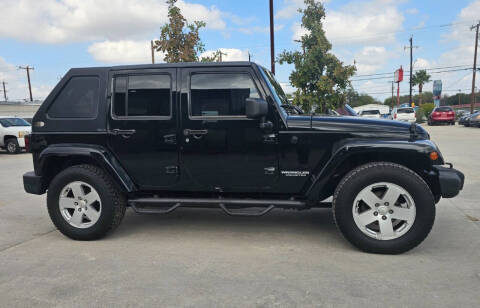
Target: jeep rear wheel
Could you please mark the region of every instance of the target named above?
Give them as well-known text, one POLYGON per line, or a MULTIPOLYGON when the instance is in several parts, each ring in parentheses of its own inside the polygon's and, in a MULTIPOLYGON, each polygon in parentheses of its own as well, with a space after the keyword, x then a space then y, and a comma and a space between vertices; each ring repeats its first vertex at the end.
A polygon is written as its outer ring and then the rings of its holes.
POLYGON ((126 201, 123 195, 116 187, 110 178, 103 170, 91 165, 76 165, 68 168, 58 174, 52 181, 49 187, 47 195, 47 205, 49 214, 53 222, 60 232, 69 237, 76 240, 93 240, 101 238, 114 229, 119 225, 124 215, 126 206, 126 201))
POLYGON ((20 152, 20 148, 17 139, 13 138, 9 139, 5 142, 5 147, 6 151, 10 154, 16 154, 20 152))
POLYGON ((433 226, 435 215, 435 201, 430 189, 420 176, 411 170, 398 164, 383 162, 377 162, 360 166, 349 173, 342 179, 335 192, 333 202, 333 208, 336 224, 346 239, 361 250, 374 253, 397 254, 410 250, 420 244, 426 237, 433 226))

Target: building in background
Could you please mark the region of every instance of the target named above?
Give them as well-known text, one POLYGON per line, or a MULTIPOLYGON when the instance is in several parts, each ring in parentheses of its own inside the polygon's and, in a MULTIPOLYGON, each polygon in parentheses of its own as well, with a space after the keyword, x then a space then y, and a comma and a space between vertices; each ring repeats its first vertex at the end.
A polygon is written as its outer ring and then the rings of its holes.
POLYGON ((42 103, 44 101, 37 101, 39 100, 31 102, 15 101, 0 102, 0 116, 13 116, 25 118, 32 118, 42 103))

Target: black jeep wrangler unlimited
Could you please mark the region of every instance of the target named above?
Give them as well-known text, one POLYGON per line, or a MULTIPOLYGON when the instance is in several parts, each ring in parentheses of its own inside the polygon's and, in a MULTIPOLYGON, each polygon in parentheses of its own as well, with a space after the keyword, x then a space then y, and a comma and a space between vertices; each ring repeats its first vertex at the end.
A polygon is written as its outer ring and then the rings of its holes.
POLYGON ((71 69, 53 90, 33 118, 33 129, 27 143, 33 155, 34 171, 26 173, 23 179, 26 192, 37 194, 47 193, 48 211, 55 226, 65 235, 75 240, 91 240, 100 238, 120 224, 127 206, 140 213, 168 213, 181 206, 198 207, 219 207, 228 214, 250 216, 262 215, 275 208, 300 210, 332 206, 336 223, 347 240, 364 251, 382 253, 401 253, 418 245, 431 230, 435 216, 435 203, 441 199, 455 197, 463 187, 464 175, 446 164, 440 152, 422 127, 395 121, 333 115, 304 115, 290 106, 281 87, 268 70, 254 63, 246 62, 220 63, 190 63, 71 69))

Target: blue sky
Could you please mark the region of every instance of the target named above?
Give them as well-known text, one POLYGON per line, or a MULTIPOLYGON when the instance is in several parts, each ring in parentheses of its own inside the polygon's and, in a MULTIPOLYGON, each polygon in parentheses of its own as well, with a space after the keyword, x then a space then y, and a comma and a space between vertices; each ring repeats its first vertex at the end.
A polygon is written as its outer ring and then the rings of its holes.
MULTIPOLYGON (((44 98, 67 70, 72 67, 98 66, 131 63, 146 63, 150 62, 149 40, 158 36, 160 27, 167 19, 164 0, 1 0, 2 14, 0 21, 0 82, 6 80, 9 99, 23 99, 28 97, 25 71, 17 70, 17 66, 26 64, 36 67, 32 74, 33 94, 35 98, 44 98)), ((358 1, 340 0, 324 1, 327 16, 324 24, 327 36, 333 44, 333 52, 347 64, 357 63, 358 77, 352 77, 354 88, 382 100, 391 94, 390 75, 369 75, 392 72, 402 64, 407 69, 409 62, 409 53, 404 48, 410 36, 414 37, 414 51, 415 69, 457 66, 457 71, 441 72, 449 69, 430 70, 433 79, 442 79, 446 94, 454 94, 460 90, 466 94, 471 86, 471 71, 464 65, 471 65, 473 58, 474 32, 469 29, 480 16, 480 0, 435 1, 379 0, 358 1)), ((208 51, 220 49, 227 53, 226 60, 247 60, 249 52, 255 61, 269 68, 269 35, 268 0, 258 1, 249 0, 237 1, 190 0, 177 2, 188 20, 205 20, 208 26, 200 33, 208 51)), ((303 33, 300 24, 301 15, 296 12, 303 4, 303 0, 274 0, 276 55, 285 49, 292 50, 300 48, 293 40, 303 33)), ((289 93, 293 90, 288 81, 292 66, 276 64, 277 78, 289 93)), ((409 88, 406 81, 400 86, 403 93, 409 88)), ((425 90, 431 90, 431 83, 425 86, 425 90)), ((163 57, 157 53, 157 60, 163 57)))

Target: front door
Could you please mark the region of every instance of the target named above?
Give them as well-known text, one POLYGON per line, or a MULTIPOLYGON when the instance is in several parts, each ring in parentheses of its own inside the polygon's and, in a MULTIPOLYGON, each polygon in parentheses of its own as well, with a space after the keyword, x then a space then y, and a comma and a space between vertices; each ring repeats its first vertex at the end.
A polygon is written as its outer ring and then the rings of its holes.
POLYGON ((178 179, 177 123, 176 84, 176 69, 155 69, 154 70, 128 71, 116 71, 112 77, 112 100, 109 124, 109 144, 120 163, 140 189, 157 189, 174 185, 178 179))
MULTIPOLYGON (((267 132, 260 128, 260 119, 248 119, 245 115, 245 98, 264 98, 253 78, 253 72, 250 67, 239 67, 221 71, 217 68, 200 68, 182 69, 181 114, 182 124, 179 136, 182 147, 181 154, 181 160, 185 175, 192 183, 192 187, 203 190, 230 192, 253 191, 268 191, 273 188, 278 177, 278 165, 275 127, 273 131, 267 132)), ((275 123, 268 115, 267 119, 275 123)))

